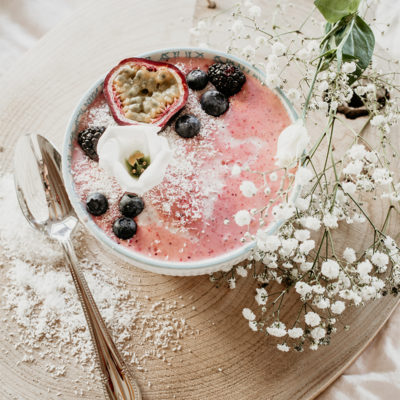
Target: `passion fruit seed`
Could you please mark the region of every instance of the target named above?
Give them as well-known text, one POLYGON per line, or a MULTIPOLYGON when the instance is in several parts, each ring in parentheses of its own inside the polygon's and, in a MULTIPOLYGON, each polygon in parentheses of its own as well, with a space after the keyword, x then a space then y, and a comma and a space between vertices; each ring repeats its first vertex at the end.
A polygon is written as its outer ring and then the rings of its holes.
POLYGON ((136 151, 130 155, 126 161, 127 167, 130 174, 136 178, 139 178, 141 175, 150 164, 150 158, 146 156, 140 151, 136 151))

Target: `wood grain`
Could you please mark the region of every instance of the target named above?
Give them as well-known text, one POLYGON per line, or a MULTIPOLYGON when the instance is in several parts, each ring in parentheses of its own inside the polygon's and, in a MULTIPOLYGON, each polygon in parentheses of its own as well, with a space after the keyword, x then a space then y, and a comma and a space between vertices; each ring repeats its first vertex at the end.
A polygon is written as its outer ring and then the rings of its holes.
MULTIPOLYGON (((362 308, 349 310, 343 319, 352 323, 350 332, 340 330, 333 338, 332 345, 315 352, 284 354, 275 350, 276 343, 260 334, 251 333, 241 315, 242 307, 254 307, 254 285, 251 280, 241 280, 236 290, 213 287, 206 276, 185 278, 177 278, 152 274, 114 260, 105 254, 96 242, 89 237, 83 245, 86 254, 110 265, 131 291, 144 300, 147 295, 154 301, 165 299, 177 300, 180 305, 178 312, 197 333, 184 338, 182 351, 176 354, 170 366, 156 358, 147 363, 147 372, 136 371, 144 392, 144 399, 159 400, 179 399, 183 400, 244 399, 312 399, 337 377, 365 347, 379 330, 397 304, 397 300, 389 297, 362 308)), ((193 0, 178 0, 171 2, 157 0, 137 1, 114 1, 98 0, 79 10, 69 19, 50 33, 2 80, 0 102, 0 136, 4 151, 0 153, 1 171, 11 171, 11 162, 14 144, 19 135, 29 132, 39 132, 60 146, 67 121, 77 101, 95 79, 106 71, 120 59, 153 49, 177 45, 188 45, 188 33, 195 4, 193 0)), ((55 379, 43 372, 47 360, 40 360, 32 364, 17 364, 24 354, 13 346, 13 324, 9 321, 0 325, 0 398, 31 400, 76 399, 74 380, 83 375, 72 359, 60 360, 60 364, 67 363, 69 372, 66 376, 55 379)), ((341 239, 344 244, 352 243, 356 247, 369 238, 362 229, 348 231, 341 239)), ((100 388, 84 392, 83 399, 102 399, 100 388)), ((295 10, 303 16, 311 1, 301 0, 295 10)), ((5 281, 7 268, 6 264, 0 271, 0 283, 5 281)), ((374 213, 378 219, 383 217, 383 210, 375 206, 374 213)), ((344 129, 340 140, 349 140, 349 134, 344 129)), ((197 12, 201 11, 204 2, 197 2, 197 12)), ((0 321, 4 316, 4 310, 0 310, 0 321)))

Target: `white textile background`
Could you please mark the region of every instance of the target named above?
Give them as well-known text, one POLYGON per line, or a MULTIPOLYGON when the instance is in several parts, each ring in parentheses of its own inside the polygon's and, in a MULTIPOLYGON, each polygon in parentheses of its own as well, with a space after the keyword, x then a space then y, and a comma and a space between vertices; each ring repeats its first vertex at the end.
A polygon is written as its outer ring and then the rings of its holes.
MULTIPOLYGON (((384 328, 352 366, 326 391, 320 396, 318 400, 395 400, 400 399, 400 308, 398 308, 384 328)), ((41 36, 80 6, 89 0, 0 0, 0 76, 12 68, 13 63, 18 62, 19 57, 34 45, 41 36)), ((390 28, 383 37, 376 32, 378 43, 385 48, 389 48, 394 57, 400 58, 400 0, 382 0, 377 2, 377 20, 392 24, 390 28)), ((386 30, 385 24, 382 24, 382 30, 386 30)))

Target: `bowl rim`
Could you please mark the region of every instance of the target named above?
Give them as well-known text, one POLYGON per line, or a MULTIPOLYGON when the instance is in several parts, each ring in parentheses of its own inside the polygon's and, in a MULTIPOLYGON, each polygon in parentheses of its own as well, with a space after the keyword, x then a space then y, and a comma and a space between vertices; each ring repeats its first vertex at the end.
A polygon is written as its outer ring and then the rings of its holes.
MULTIPOLYGON (((191 270, 210 269, 214 267, 218 270, 218 268, 240 257, 245 258, 249 251, 254 248, 256 243, 254 240, 244 244, 238 248, 215 257, 194 261, 187 262, 175 261, 167 261, 149 257, 137 252, 131 250, 119 244, 110 238, 89 216, 75 190, 71 170, 71 156, 70 147, 72 143, 71 138, 80 111, 86 105, 91 94, 97 90, 103 82, 106 74, 104 74, 84 93, 75 107, 68 122, 63 141, 62 156, 62 173, 68 196, 75 211, 79 219, 97 240, 116 252, 126 260, 132 261, 133 266, 137 262, 150 268, 182 271, 191 270)), ((173 47, 158 49, 143 53, 137 56, 143 58, 150 57, 164 53, 185 52, 197 52, 205 54, 205 58, 218 56, 236 63, 246 68, 259 80, 265 80, 265 73, 247 62, 235 56, 216 50, 197 47, 173 47)), ((275 92, 285 107, 292 122, 298 120, 298 115, 291 103, 280 88, 275 88, 275 92)), ((265 230, 269 234, 274 234, 284 222, 284 220, 280 220, 269 224, 265 230)), ((297 197, 300 188, 295 188, 291 198, 293 199, 297 197)))

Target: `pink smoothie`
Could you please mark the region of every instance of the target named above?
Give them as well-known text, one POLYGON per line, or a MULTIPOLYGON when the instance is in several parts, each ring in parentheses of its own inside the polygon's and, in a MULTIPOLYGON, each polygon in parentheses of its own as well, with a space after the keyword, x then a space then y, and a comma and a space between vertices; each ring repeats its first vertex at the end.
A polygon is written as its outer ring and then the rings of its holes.
MULTIPOLYGON (((131 239, 124 241, 117 238, 112 231, 112 222, 120 216, 118 202, 123 193, 118 184, 85 155, 76 142, 72 159, 72 169, 76 191, 84 203, 89 193, 102 192, 108 199, 110 208, 103 216, 91 217, 108 236, 125 247, 149 257, 172 261, 195 261, 217 256, 241 247, 241 240, 248 227, 239 227, 232 218, 238 210, 262 209, 278 190, 279 180, 265 182, 263 175, 243 170, 260 171, 273 170, 277 139, 281 131, 290 124, 289 115, 277 95, 253 77, 247 75, 247 80, 240 92, 230 98, 230 106, 227 112, 219 117, 208 116, 200 107, 199 98, 204 91, 213 87, 210 83, 203 91, 190 91, 187 105, 181 112, 196 115, 202 124, 199 135, 191 139, 184 139, 178 136, 174 129, 174 123, 169 123, 160 134, 167 138, 173 153, 173 158, 164 177, 163 182, 144 195, 145 209, 136 219, 138 227, 137 234, 131 239), (250 180, 258 187, 258 193, 250 198, 244 196, 239 189, 242 180, 250 180), (243 168, 239 176, 232 176, 232 167, 236 164, 243 168), (268 196, 263 192, 267 184, 272 191, 268 196)), ((92 126, 106 126, 114 122, 103 94, 99 94, 81 119, 79 130, 92 126)), ((213 60, 176 58, 169 61, 181 69, 184 74, 197 67, 206 71, 213 60)), ((248 228, 254 233, 259 225, 259 213, 248 228)))

